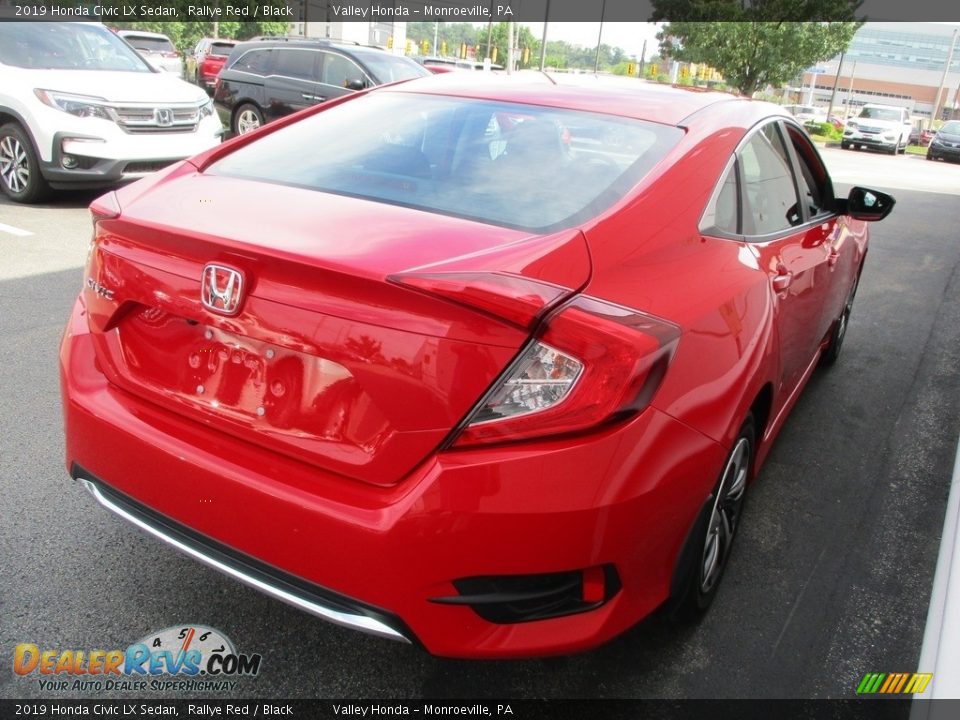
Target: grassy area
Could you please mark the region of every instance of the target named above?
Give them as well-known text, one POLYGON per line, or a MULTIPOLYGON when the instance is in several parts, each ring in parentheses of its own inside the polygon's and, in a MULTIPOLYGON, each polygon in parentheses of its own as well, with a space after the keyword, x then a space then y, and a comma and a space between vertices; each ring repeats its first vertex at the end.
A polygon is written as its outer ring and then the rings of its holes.
POLYGON ((926 156, 927 152, 927 148, 922 146, 916 145, 911 145, 906 148, 906 153, 909 154, 919 155, 926 156))

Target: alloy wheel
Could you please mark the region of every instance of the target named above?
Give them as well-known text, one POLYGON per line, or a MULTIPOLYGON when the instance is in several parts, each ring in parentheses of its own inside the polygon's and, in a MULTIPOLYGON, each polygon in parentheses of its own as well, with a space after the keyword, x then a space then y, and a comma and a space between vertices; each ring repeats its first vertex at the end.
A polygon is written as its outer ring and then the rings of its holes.
POLYGON ((238 133, 242 135, 259 128, 261 124, 260 119, 256 112, 250 109, 247 109, 240 112, 237 121, 238 133))
POLYGON ((699 583, 700 592, 705 595, 712 590, 722 574, 736 530, 747 482, 751 455, 751 443, 748 437, 740 436, 727 462, 712 510, 703 549, 699 583))
POLYGON ((7 134, 0 139, 0 177, 11 192, 18 194, 24 192, 30 182, 30 174, 29 161, 26 150, 17 138, 7 134))

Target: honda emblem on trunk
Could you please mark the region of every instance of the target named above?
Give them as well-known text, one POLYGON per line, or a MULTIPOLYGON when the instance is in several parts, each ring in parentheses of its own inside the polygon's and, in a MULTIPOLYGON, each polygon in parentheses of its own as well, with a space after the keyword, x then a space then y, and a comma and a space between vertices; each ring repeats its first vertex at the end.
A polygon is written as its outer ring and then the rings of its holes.
POLYGON ((214 312, 225 315, 235 315, 239 310, 242 298, 243 286, 243 277, 241 273, 234 269, 214 264, 208 264, 204 267, 201 288, 201 296, 202 304, 208 309, 214 312))

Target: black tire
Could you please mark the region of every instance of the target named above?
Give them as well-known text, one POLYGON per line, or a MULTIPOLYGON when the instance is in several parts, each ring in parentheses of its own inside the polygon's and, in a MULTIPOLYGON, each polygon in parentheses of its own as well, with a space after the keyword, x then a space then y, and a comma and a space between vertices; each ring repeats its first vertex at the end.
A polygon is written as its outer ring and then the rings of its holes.
POLYGON ((840 144, 841 149, 846 150, 850 149, 850 144, 847 142, 841 142, 841 146, 840 144))
POLYGON ((831 330, 829 344, 822 354, 820 362, 825 366, 834 365, 840 357, 848 325, 860 278, 859 271, 847 301, 839 317, 835 320, 831 330))
POLYGON ((233 115, 232 125, 231 129, 234 135, 241 135, 252 131, 264 125, 264 118, 260 109, 255 105, 251 103, 246 103, 239 106, 233 115))
POLYGON ((0 187, 6 195, 16 202, 23 203, 35 203, 49 195, 50 188, 41 173, 38 158, 28 135, 18 123, 9 123, 0 127, 0 187))
POLYGON ((747 486, 752 473, 756 442, 755 420, 750 412, 738 433, 715 486, 704 506, 692 531, 678 569, 683 577, 675 586, 673 618, 683 621, 697 620, 707 610, 715 597, 730 555, 741 515, 747 486))

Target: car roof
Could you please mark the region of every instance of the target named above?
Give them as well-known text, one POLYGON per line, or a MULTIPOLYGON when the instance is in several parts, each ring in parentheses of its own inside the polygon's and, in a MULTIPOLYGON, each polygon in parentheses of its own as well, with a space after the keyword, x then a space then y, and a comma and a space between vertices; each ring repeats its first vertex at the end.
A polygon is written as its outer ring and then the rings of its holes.
POLYGON ((142 37, 156 39, 162 39, 169 40, 170 38, 166 35, 148 31, 121 29, 116 32, 122 37, 142 37))
POLYGON ((720 104, 742 106, 743 126, 750 126, 760 117, 774 115, 790 116, 778 106, 725 93, 660 84, 633 78, 579 74, 550 74, 531 71, 508 75, 487 73, 439 74, 383 88, 381 92, 425 93, 559 107, 567 109, 611 114, 667 124, 676 125, 705 108, 720 104))

